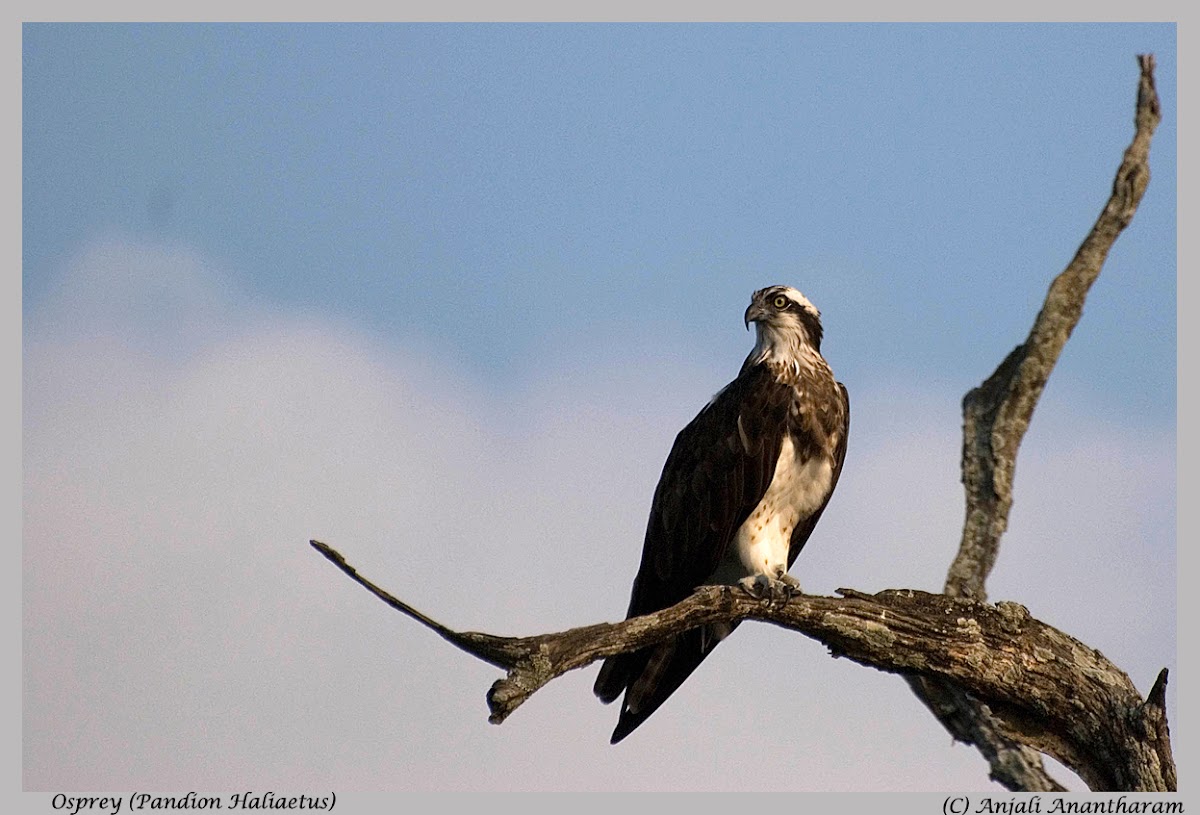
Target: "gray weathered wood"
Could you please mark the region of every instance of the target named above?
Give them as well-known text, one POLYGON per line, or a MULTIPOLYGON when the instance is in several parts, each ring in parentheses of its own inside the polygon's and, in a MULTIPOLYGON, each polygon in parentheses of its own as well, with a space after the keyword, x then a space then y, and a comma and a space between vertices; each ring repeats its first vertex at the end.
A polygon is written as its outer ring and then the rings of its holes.
MULTIPOLYGON (((962 479, 966 494, 966 511, 960 547, 948 573, 944 590, 948 596, 986 600, 986 579, 997 557, 1010 512, 1017 454, 1038 400, 1068 338, 1081 318, 1086 297, 1118 235, 1131 221, 1149 181, 1149 151, 1151 138, 1161 118, 1160 102, 1155 89, 1153 56, 1138 56, 1140 72, 1135 113, 1135 134, 1116 173, 1109 200, 1068 266, 1054 279, 1026 340, 1014 349, 987 380, 967 394, 963 401, 963 428, 962 479)), ((988 706, 972 700, 969 694, 936 678, 910 679, 911 688, 956 739, 976 746, 989 762, 992 778, 1012 790, 1045 791, 1063 788, 1045 772, 1040 755, 1030 745, 1029 728, 1013 729, 988 706)), ((1109 779, 1080 774, 1092 789, 1108 789, 1109 779)))

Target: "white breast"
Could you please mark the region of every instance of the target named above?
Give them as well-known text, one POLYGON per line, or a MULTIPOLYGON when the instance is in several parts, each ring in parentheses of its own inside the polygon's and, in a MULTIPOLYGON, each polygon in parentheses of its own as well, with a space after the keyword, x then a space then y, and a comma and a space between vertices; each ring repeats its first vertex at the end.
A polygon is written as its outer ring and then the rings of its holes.
POLYGON ((785 435, 772 480, 761 501, 739 529, 735 537, 732 555, 736 555, 736 563, 729 561, 722 577, 728 577, 728 567, 740 566, 743 570, 740 576, 763 574, 775 577, 786 571, 791 535, 797 523, 807 518, 820 507, 829 492, 832 478, 832 462, 821 455, 804 461, 797 456, 791 439, 785 435))

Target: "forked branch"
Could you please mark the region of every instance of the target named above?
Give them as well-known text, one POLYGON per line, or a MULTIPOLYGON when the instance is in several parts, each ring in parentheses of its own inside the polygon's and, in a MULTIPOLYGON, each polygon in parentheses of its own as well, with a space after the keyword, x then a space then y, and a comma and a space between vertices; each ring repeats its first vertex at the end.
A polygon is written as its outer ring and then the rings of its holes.
POLYGON ((500 724, 537 690, 558 676, 614 654, 635 650, 701 625, 755 619, 793 629, 826 645, 834 657, 845 657, 882 671, 945 680, 990 707, 1008 727, 1022 727, 1038 738, 1039 746, 1107 789, 1167 789, 1166 772, 1154 734, 1161 720, 1161 706, 1154 698, 1144 703, 1128 676, 1098 652, 1030 616, 1024 607, 1014 603, 989 604, 916 591, 886 591, 871 595, 841 588, 841 597, 797 596, 784 604, 770 605, 732 586, 703 586, 685 601, 659 612, 619 622, 591 625, 560 632, 521 637, 454 631, 407 605, 357 573, 340 554, 322 542, 310 543, 351 577, 389 605, 421 623, 461 649, 507 672, 488 691, 489 721, 500 724))
MULTIPOLYGON (((1140 55, 1134 136, 1117 171, 1109 200, 1068 266, 1054 279, 1026 340, 1014 349, 987 380, 967 394, 963 401, 962 479, 966 494, 966 512, 960 548, 948 572, 944 590, 948 596, 986 600, 985 582, 996 560, 1011 508, 1016 458, 1038 400, 1066 342, 1082 316, 1085 299, 1119 233, 1130 223, 1149 182, 1149 149, 1153 133, 1161 119, 1160 102, 1155 88, 1153 55, 1140 55)), ((1041 791, 1063 788, 1044 771, 1041 758, 1021 731, 1014 732, 990 710, 962 690, 937 679, 909 680, 913 690, 956 739, 976 746, 989 762, 992 778, 1012 790, 1041 791)), ((1092 789, 1112 789, 1109 779, 1081 775, 1092 789)))
POLYGON ((948 575, 944 595, 891 590, 872 595, 841 589, 841 597, 798 596, 773 606, 732 587, 705 586, 679 604, 648 616, 529 637, 506 637, 448 629, 362 577, 337 551, 315 540, 310 543, 360 585, 458 647, 507 672, 487 693, 491 721, 498 724, 551 679, 605 657, 642 648, 700 625, 755 619, 790 628, 825 644, 832 654, 903 676, 955 738, 974 744, 989 761, 993 778, 1013 790, 1062 790, 1043 770, 1040 753, 1048 753, 1078 773, 1092 789, 1160 791, 1176 789, 1176 778, 1165 711, 1166 669, 1143 701, 1127 675, 1096 651, 1034 618, 1017 603, 986 604, 985 581, 996 557, 1012 503, 1012 483, 1017 451, 1051 370, 1081 314, 1085 297, 1118 234, 1131 221, 1148 182, 1149 141, 1161 117, 1150 56, 1141 56, 1135 135, 1117 172, 1109 201, 1068 267, 1054 281, 1028 338, 1003 361, 995 373, 964 398, 963 480, 968 499, 962 544, 948 575))

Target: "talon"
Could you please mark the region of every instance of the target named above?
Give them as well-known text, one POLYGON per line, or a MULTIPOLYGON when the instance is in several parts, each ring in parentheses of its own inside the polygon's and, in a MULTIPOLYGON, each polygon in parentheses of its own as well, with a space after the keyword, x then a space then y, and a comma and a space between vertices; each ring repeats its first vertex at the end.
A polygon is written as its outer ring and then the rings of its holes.
POLYGON ((789 597, 803 593, 798 579, 785 572, 779 576, 779 581, 785 585, 789 597))
POLYGON ((755 575, 742 578, 738 582, 738 586, 753 598, 761 600, 766 598, 767 593, 770 588, 770 579, 764 575, 755 575))
POLYGON ((782 581, 778 581, 773 584, 773 604, 780 605, 786 605, 791 596, 791 586, 782 581))
POLYGON ((764 606, 769 607, 784 605, 794 596, 801 593, 799 583, 797 579, 781 571, 777 577, 760 574, 744 577, 738 581, 738 586, 749 595, 755 599, 761 600, 764 606))

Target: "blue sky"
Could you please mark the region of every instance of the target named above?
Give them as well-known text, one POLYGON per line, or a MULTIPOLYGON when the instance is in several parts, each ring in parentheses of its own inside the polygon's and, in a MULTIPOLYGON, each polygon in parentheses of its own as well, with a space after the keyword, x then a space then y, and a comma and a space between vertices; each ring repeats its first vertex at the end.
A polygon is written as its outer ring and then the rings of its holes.
MULTIPOLYGON (((27 27, 25 46, 25 309, 36 308, 53 286, 55 264, 81 242, 106 231, 190 244, 229 265, 255 301, 334 313, 400 341, 433 341, 496 388, 521 375, 544 344, 575 337, 662 333, 699 340, 710 336, 763 279, 796 279, 841 330, 844 377, 890 373, 977 376, 980 366, 1018 339, 1044 289, 1045 270, 1063 266, 1094 217, 1130 128, 1128 77, 1134 51, 1156 51, 1164 103, 1174 109, 1174 31, 1168 26, 725 26, 179 26, 27 27), (857 326, 903 325, 905 344, 857 326), (470 333, 430 303, 448 302, 472 323, 470 333)), ((1090 305, 1087 324, 1112 345, 1083 362, 1092 383, 1111 362, 1135 364, 1134 331, 1160 355, 1173 347, 1173 211, 1147 209, 1114 253, 1148 269, 1090 305)), ((1157 139, 1153 197, 1174 200, 1174 136, 1170 118, 1157 139)), ((1124 406, 1169 412, 1173 371, 1159 369, 1147 385, 1155 392, 1124 406)))
POLYGON ((590 697, 591 669, 545 690, 501 728, 487 726, 481 699, 494 675, 388 612, 306 550, 308 537, 324 538, 379 582, 448 625, 528 634, 622 615, 650 496, 673 435, 736 371, 751 342, 740 321, 752 289, 778 282, 801 288, 824 312, 826 356, 851 391, 852 435, 844 482, 796 570, 808 590, 940 587, 961 526, 958 402, 1025 336, 1052 277, 1065 266, 1103 205, 1132 128, 1137 53, 1154 52, 1165 117, 1152 145, 1152 183, 1131 227, 1119 238, 1040 405, 1018 463, 1016 507, 991 589, 1114 657, 1145 691, 1161 665, 1174 666, 1175 501, 1175 464, 1176 254, 1175 28, 1170 25, 25 25, 23 37, 23 246, 25 535, 25 786, 30 789, 232 784, 234 768, 256 767, 254 779, 363 788, 446 788, 462 782, 439 756, 470 756, 480 788, 989 788, 981 759, 949 740, 897 680, 843 664, 776 631, 744 630, 626 745, 606 745, 616 713, 590 697), (796 746, 751 777, 721 747, 758 733, 796 746), (763 704, 727 702, 751 665, 763 704), (121 698, 128 681, 141 682, 155 728, 121 698), (91 728, 126 748, 127 759, 70 737, 91 728), (672 742, 695 759, 662 769, 646 758, 672 742), (88 586, 97 573, 140 591, 113 596, 88 586), (889 731, 915 745, 907 758, 875 742, 889 731), (325 712, 302 725, 282 697, 325 712), (238 717, 254 717, 260 740, 239 737, 238 717), (365 720, 331 686, 378 712, 365 720), (556 768, 547 776, 520 764, 522 754, 556 768), (337 762, 304 745, 340 744, 337 762), (65 608, 52 597, 65 586, 78 598, 65 608), (196 646, 175 652, 180 629, 196 646))

